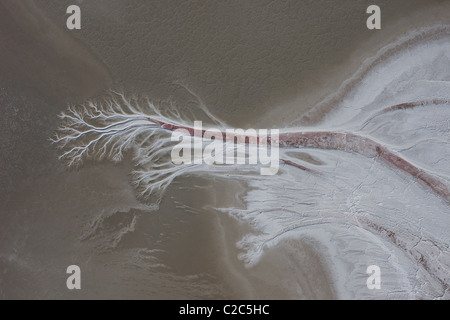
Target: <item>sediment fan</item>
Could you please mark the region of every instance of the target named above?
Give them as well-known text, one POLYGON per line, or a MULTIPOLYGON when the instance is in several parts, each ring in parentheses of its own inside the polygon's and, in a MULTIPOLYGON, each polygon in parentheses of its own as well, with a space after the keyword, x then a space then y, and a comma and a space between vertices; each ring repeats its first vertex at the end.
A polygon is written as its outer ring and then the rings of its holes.
POLYGON ((224 132, 228 125, 211 114, 198 97, 191 93, 198 102, 197 108, 181 110, 177 107, 156 108, 149 100, 129 98, 122 94, 114 93, 103 101, 96 101, 73 107, 61 115, 62 124, 52 141, 61 149, 60 158, 70 166, 77 166, 87 159, 120 161, 126 151, 132 152, 137 169, 131 174, 139 197, 157 206, 166 187, 178 176, 188 173, 215 175, 244 180, 250 188, 245 197, 246 209, 226 208, 219 209, 251 224, 256 232, 245 237, 237 244, 244 251, 240 257, 249 267, 257 263, 266 250, 287 238, 309 241, 324 250, 338 298, 450 298, 450 26, 440 25, 422 29, 404 37, 386 47, 365 62, 352 78, 345 82, 339 91, 310 111, 305 117, 313 116, 316 110, 330 109, 326 117, 315 127, 281 129, 279 139, 281 168, 276 176, 261 176, 256 165, 210 165, 200 164, 176 165, 171 162, 170 154, 173 144, 171 137, 173 129, 182 128, 191 134, 193 120, 202 120, 210 126, 224 132), (382 290, 369 291, 366 286, 366 267, 377 264, 382 272, 382 290))

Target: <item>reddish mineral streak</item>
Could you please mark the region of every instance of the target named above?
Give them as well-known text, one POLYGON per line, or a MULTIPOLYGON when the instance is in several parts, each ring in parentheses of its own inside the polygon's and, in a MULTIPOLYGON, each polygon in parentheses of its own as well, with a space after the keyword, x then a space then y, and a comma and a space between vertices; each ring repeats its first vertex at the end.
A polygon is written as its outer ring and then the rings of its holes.
MULTIPOLYGON (((289 148, 301 148, 299 147, 333 150, 338 150, 357 153, 366 157, 379 159, 409 174, 432 189, 435 193, 443 198, 446 202, 450 202, 450 188, 443 182, 419 167, 417 167, 380 144, 369 138, 356 134, 324 131, 322 132, 299 132, 281 133, 279 136, 279 146, 289 148)), ((190 135, 194 136, 194 129, 190 127, 175 125, 148 118, 152 122, 156 123, 162 128, 173 131, 179 129, 185 129, 190 135)), ((285 159, 279 159, 284 163, 308 172, 314 172, 314 171, 301 165, 285 159)), ((405 104, 397 105, 384 110, 383 112, 399 109, 417 106, 417 103, 407 103, 405 104)), ((245 143, 251 143, 248 138, 239 136, 225 137, 222 135, 223 140, 233 141, 237 138, 242 138, 245 143)), ((268 144, 271 144, 271 137, 268 137, 268 144)), ((206 130, 201 131, 202 137, 206 130)), ((441 102, 444 100, 434 100, 441 102)))
POLYGON ((304 133, 298 132, 290 133, 280 134, 279 142, 281 147, 290 147, 294 148, 303 147, 334 150, 339 150, 347 152, 353 152, 371 158, 379 159, 409 174, 415 178, 429 186, 434 192, 450 203, 450 189, 445 183, 430 174, 421 168, 417 167, 401 157, 395 154, 380 144, 369 138, 350 133, 322 132, 310 132, 304 133))
MULTIPOLYGON (((187 131, 191 136, 197 136, 201 138, 207 130, 202 129, 200 132, 200 130, 196 133, 195 129, 190 127, 176 125, 163 122, 148 117, 147 119, 152 122, 157 124, 162 128, 170 131, 183 130, 187 131)), ((257 145, 259 142, 259 137, 255 137, 256 141, 251 139, 247 136, 242 136, 238 135, 230 136, 223 133, 219 131, 208 131, 215 134, 215 136, 222 136, 222 141, 229 141, 233 142, 233 141, 242 139, 246 143, 253 143, 253 140, 257 145)), ((268 141, 270 145, 270 138, 269 136, 268 141)))
POLYGON ((365 121, 363 126, 364 126, 370 121, 376 117, 383 114, 394 111, 410 109, 417 107, 419 107, 429 105, 440 105, 449 104, 450 100, 446 99, 432 99, 430 100, 425 100, 409 102, 399 104, 392 106, 386 108, 381 110, 370 117, 365 121))
POLYGON ((300 169, 304 171, 315 173, 319 173, 315 171, 306 167, 296 163, 289 160, 283 159, 281 159, 279 160, 286 164, 300 169))

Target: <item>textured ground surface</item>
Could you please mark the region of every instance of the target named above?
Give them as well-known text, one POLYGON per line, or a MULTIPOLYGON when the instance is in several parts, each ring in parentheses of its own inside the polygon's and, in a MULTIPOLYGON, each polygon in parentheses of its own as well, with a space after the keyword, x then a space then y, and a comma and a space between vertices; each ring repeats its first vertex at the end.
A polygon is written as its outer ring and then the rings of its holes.
POLYGON ((223 3, 124 1, 79 1, 83 11, 82 31, 65 32, 65 9, 72 1, 0 1, 0 6, 0 237, 0 298, 399 298, 448 298, 449 271, 449 206, 445 199, 419 180, 386 163, 359 153, 311 148, 281 150, 284 158, 315 171, 309 172, 285 164, 276 179, 250 174, 228 174, 205 167, 177 177, 162 196, 158 210, 138 197, 130 181, 136 163, 128 153, 121 163, 87 161, 80 170, 68 170, 48 140, 61 122, 56 116, 70 104, 100 99, 108 87, 150 98, 157 106, 173 105, 183 113, 202 101, 209 111, 232 127, 278 127, 290 131, 314 131, 349 132, 368 137, 447 184, 449 177, 449 104, 431 102, 450 100, 449 40, 448 25, 420 31, 422 27, 447 21, 448 3, 442 0, 434 10, 428 1, 396 1, 395 5, 380 1, 383 12, 383 31, 371 34, 365 27, 367 1, 343 1, 343 5, 331 6, 329 1, 257 2, 233 2, 225 7, 223 3), (65 286, 67 265, 79 264, 83 277, 82 291, 70 293, 65 286), (366 266, 376 264, 382 268, 382 291, 366 290, 366 266), (395 104, 426 101, 417 107, 381 112, 395 104), (411 41, 398 37, 409 33, 411 41))

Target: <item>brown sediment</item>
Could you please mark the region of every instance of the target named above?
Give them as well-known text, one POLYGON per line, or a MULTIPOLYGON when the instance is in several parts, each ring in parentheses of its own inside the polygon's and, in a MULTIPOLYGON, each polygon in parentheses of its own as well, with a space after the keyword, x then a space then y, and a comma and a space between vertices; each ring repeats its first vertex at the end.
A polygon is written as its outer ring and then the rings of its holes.
MULTIPOLYGON (((399 38, 414 30, 419 30, 424 27, 448 23, 450 2, 438 1, 432 3, 411 5, 403 14, 388 23, 384 22, 383 27, 379 32, 368 34, 366 38, 361 38, 357 47, 338 63, 318 72, 311 80, 311 86, 304 90, 299 91, 296 95, 282 102, 283 110, 291 116, 284 118, 283 124, 290 126, 310 126, 318 123, 332 110, 343 101, 346 96, 369 72, 392 56, 422 41, 438 39, 449 34, 448 25, 426 32, 421 33, 409 38, 399 38)), ((279 113, 279 107, 272 112, 267 112, 262 120, 264 124, 270 125, 279 113)))
MULTIPOLYGON (((14 256, 26 257, 25 263, 32 265, 26 272, 16 272, 10 267, 6 267, 9 276, 4 279, 6 284, 0 294, 4 298, 44 297, 73 298, 74 294, 57 285, 65 282, 64 277, 55 279, 54 275, 63 273, 45 271, 57 269, 63 270, 68 259, 77 259, 74 263, 87 261, 84 271, 86 288, 76 297, 95 298, 108 296, 127 297, 127 292, 133 292, 133 298, 178 298, 176 292, 170 291, 171 284, 159 273, 155 273, 147 268, 141 273, 125 267, 130 262, 125 259, 121 268, 109 254, 96 259, 85 243, 80 244, 70 239, 79 232, 79 225, 92 211, 102 211, 111 206, 137 205, 132 188, 128 186, 127 173, 132 169, 115 166, 101 166, 77 173, 65 172, 53 161, 53 152, 45 158, 38 158, 34 152, 21 152, 17 157, 34 159, 35 166, 13 165, 29 174, 18 177, 8 170, 8 178, 18 185, 30 184, 30 192, 18 192, 12 194, 17 210, 2 209, 2 238, 1 245, 5 253, 15 251, 14 256), (39 175, 43 168, 51 167, 46 175, 39 175), (41 264, 45 260, 52 264, 41 264), (18 221, 14 225, 9 220, 18 221), (134 279, 131 283, 126 278, 134 279)), ((220 112, 234 99, 235 103, 226 112, 231 114, 226 121, 250 122, 258 112, 251 108, 245 109, 248 101, 258 106, 261 101, 266 101, 266 93, 276 92, 282 87, 296 86, 297 79, 305 78, 309 80, 308 73, 295 77, 291 76, 299 70, 307 69, 312 59, 308 57, 293 60, 287 53, 282 52, 275 56, 265 51, 257 41, 256 47, 262 54, 262 59, 257 59, 249 52, 241 49, 231 52, 216 44, 229 42, 233 46, 247 47, 245 40, 233 42, 234 30, 226 29, 225 38, 215 31, 209 33, 218 41, 213 44, 202 30, 211 30, 203 24, 198 24, 198 29, 181 27, 173 22, 184 19, 182 12, 190 10, 173 3, 180 8, 172 21, 159 11, 149 10, 155 6, 142 7, 137 0, 135 6, 123 5, 127 10, 126 23, 130 28, 114 29, 122 15, 115 9, 109 22, 102 19, 104 12, 91 10, 95 5, 102 9, 103 2, 85 2, 82 6, 83 13, 89 12, 92 17, 89 31, 75 34, 85 43, 93 46, 114 72, 117 79, 121 79, 128 89, 143 91, 153 97, 161 92, 164 98, 165 77, 161 82, 161 74, 170 73, 171 69, 187 69, 186 73, 193 76, 183 79, 196 90, 202 89, 201 95, 220 112), (217 59, 207 59, 218 51, 227 52, 230 60, 220 63, 222 56, 217 59), (195 57, 191 49, 182 43, 184 38, 203 53, 195 57), (161 34, 161 38, 146 37, 152 29, 161 34), (242 68, 250 60, 265 62, 253 65, 249 68, 242 68), (159 89, 147 92, 156 83, 164 83, 159 89), (160 20, 149 18, 152 11, 161 16, 160 20), (197 72, 191 65, 199 65, 206 73, 197 72), (287 65, 293 72, 287 75, 283 72, 287 65), (253 79, 254 83, 239 81, 245 78, 253 79), (164 51, 166 43, 176 43, 164 51), (187 30, 192 37, 187 37, 183 30, 187 30), (218 70, 227 71, 216 76, 218 70), (305 60, 293 66, 295 61, 305 60), (179 33, 180 38, 174 37, 175 33, 179 33), (224 104, 213 103, 222 100, 224 104), (173 33, 166 32, 172 27, 173 33), (157 56, 161 51, 165 55, 157 56), (273 88, 273 83, 280 87, 273 88), (163 27, 158 26, 162 20, 163 27), (140 29, 145 36, 139 34, 140 29), (281 71, 274 75, 273 71, 281 71), (142 42, 142 46, 135 45, 142 42), (277 75, 284 75, 284 79, 277 75)), ((64 95, 64 88, 74 88, 73 93, 82 101, 97 89, 103 87, 102 80, 92 75, 96 68, 77 69, 78 50, 74 50, 74 60, 69 59, 71 68, 65 69, 58 59, 53 59, 52 51, 33 45, 40 42, 35 36, 18 36, 17 41, 24 39, 24 45, 18 45, 14 51, 7 52, 9 42, 0 42, 0 78, 5 78, 5 82, 15 80, 18 88, 25 95, 36 86, 39 94, 45 97, 54 95, 75 102, 64 95)), ((298 255, 290 256, 273 249, 258 266, 265 268, 264 278, 257 279, 262 286, 256 290, 270 299, 284 297, 286 290, 275 291, 263 286, 266 278, 274 282, 282 280, 292 281, 291 273, 281 273, 279 264, 287 263, 298 255)), ((299 46, 305 47, 305 34, 315 42, 316 34, 306 32, 300 34, 290 20, 284 18, 286 25, 273 21, 271 30, 280 30, 280 34, 293 29, 299 45, 294 41, 290 50, 296 52, 299 46)), ((8 1, 13 5, 19 6, 28 1, 0 0, 0 35, 17 36, 10 28, 3 28, 8 20, 2 18, 8 13, 1 6, 8 1)), ((31 150, 37 139, 29 139, 30 134, 27 127, 20 135, 24 137, 17 146, 25 150, 31 150)), ((323 250, 312 248, 302 261, 311 265, 311 271, 320 269, 313 257, 323 250)), ((265 48, 278 47, 279 38, 260 32, 264 37, 265 48)), ((320 288, 320 282, 333 284, 321 274, 310 272, 316 278, 311 281, 313 289, 320 288)), ((230 25, 228 18, 245 16, 233 14, 234 10, 217 10, 224 13, 224 26, 230 25)), ((43 117, 39 115, 24 125, 37 129, 44 127, 39 124, 43 117)), ((336 39, 341 47, 347 47, 340 36, 331 31, 324 42, 336 39)), ((59 6, 56 15, 63 15, 65 0, 47 6, 59 6)), ((199 260, 198 264, 211 264, 210 260, 204 257, 191 257, 187 261, 199 260)), ((236 257, 235 239, 227 241, 231 249, 229 257, 236 257)), ((169 253, 174 256, 186 249, 188 243, 180 241, 181 247, 169 253)), ((215 186, 222 186, 222 182, 208 186, 223 199, 223 195, 215 186)), ((159 228, 149 229, 144 231, 152 237, 159 234, 159 228)), ((285 114, 291 119, 295 118, 287 109, 283 113, 277 108, 273 114, 285 114)), ((333 30, 341 29, 340 19, 333 19, 333 30)), ((310 12, 309 6, 302 3, 297 12, 310 12)), ((317 24, 300 19, 293 20, 303 22, 299 25, 311 24, 313 31, 317 24)), ((272 13, 282 17, 279 11, 269 7, 269 19, 272 13)), ((271 103, 267 108, 255 110, 268 114, 270 107, 278 103, 271 103)), ((315 58, 321 65, 328 60, 328 56, 315 58)), ((334 46, 319 48, 334 54, 334 46)), ((340 6, 346 10, 353 5, 351 1, 340 6)), ((327 83, 321 88, 326 94, 331 87, 327 83)), ((317 19, 318 23, 329 29, 324 19, 317 19)), ((173 288, 183 288, 183 283, 176 281, 173 288)), ((225 224, 224 232, 229 235, 231 226, 225 224)), ((46 101, 38 106, 43 109, 52 102, 46 101)), ((204 251, 203 243, 199 241, 197 250, 204 251)), ((203 229, 196 229, 214 234, 215 230, 203 229)), ((293 271, 305 271, 302 264, 293 271)), ((317 74, 314 64, 309 74, 317 74)), ((343 73, 336 72, 335 76, 346 78, 343 73)), ((22 108, 22 103, 10 103, 16 107, 22 108)), ((154 224, 165 224, 158 217, 154 224)), ((424 23, 423 19, 415 19, 413 23, 424 23)), ((373 48, 366 47, 364 52, 373 52, 373 48)), ((275 124, 274 119, 268 115, 269 123, 275 124)), ((201 201, 196 199, 195 206, 201 207, 201 201)), ((41 134, 33 130, 33 135, 40 138, 41 134)), ((123 251, 117 251, 116 257, 123 256, 123 251)), ((119 1, 108 1, 108 8, 113 4, 119 1)), ((185 19, 196 23, 202 19, 185 19)), ((162 215, 169 213, 174 208, 168 208, 162 215)), ((248 274, 253 277, 255 270, 251 269, 248 274)), ((410 10, 410 0, 404 10, 410 10)), ((280 94, 280 100, 285 100, 284 93, 280 94)), ((255 18, 265 16, 261 11, 255 18)), ((167 201, 172 203, 170 191, 167 201)), ((189 294, 181 297, 192 297, 192 290, 189 294)), ((44 132, 42 141, 49 136, 44 132)), ((40 1, 39 6, 49 2, 40 1)), ((388 9, 383 14, 396 10, 388 9)), ((181 260, 180 269, 185 266, 181 260)), ((406 15, 402 10, 398 15, 406 15)), ((244 26, 240 30, 245 35, 244 26)), ((241 40, 241 32, 236 37, 241 40)), ((76 48, 69 45, 69 50, 76 48)), ((30 100, 30 105, 37 105, 30 100)), ((210 242, 205 240, 206 247, 210 242)), ((254 19, 262 21, 267 19, 254 19)), ((227 207, 229 202, 224 202, 227 207)), ((240 234, 235 238, 240 239, 240 234)))
POLYGON ((73 32, 65 29, 65 25, 59 26, 49 19, 43 11, 39 9, 33 1, 25 0, 21 1, 0 1, 0 80, 8 80, 12 82, 16 82, 22 87, 30 88, 49 97, 63 102, 83 101, 109 88, 113 82, 109 70, 90 48, 75 37, 73 32))
POLYGON ((384 62, 390 57, 403 50, 418 43, 423 41, 436 39, 442 36, 446 36, 450 35, 450 30, 448 26, 441 27, 433 28, 433 32, 428 32, 424 31, 411 38, 406 38, 402 41, 394 45, 385 47, 378 56, 367 60, 371 62, 367 66, 360 69, 347 81, 342 84, 337 93, 323 100, 314 107, 309 110, 301 119, 300 122, 311 124, 322 118, 321 115, 326 114, 343 101, 345 97, 355 86, 358 83, 370 73, 375 67, 384 62))

